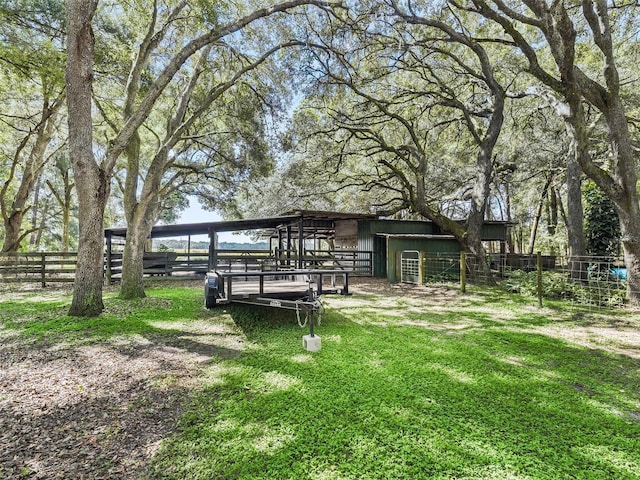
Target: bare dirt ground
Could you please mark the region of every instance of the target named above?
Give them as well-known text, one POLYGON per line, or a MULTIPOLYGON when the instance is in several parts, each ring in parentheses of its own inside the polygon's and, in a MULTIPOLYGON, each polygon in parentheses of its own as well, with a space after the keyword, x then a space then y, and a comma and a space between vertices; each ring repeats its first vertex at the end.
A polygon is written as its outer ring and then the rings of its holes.
MULTIPOLYGON (((121 337, 103 343, 70 346, 64 343, 33 342, 2 326, 2 300, 18 296, 48 294, 17 291, 0 293, 0 479, 133 479, 143 477, 149 460, 157 450, 162 439, 171 435, 194 390, 205 381, 202 373, 211 364, 240 354, 246 341, 240 330, 231 325, 222 325, 201 321, 151 337, 121 337), (217 341, 224 337, 225 346, 217 341)), ((341 308, 357 307, 394 309, 401 301, 404 307, 424 310, 461 308, 461 304, 473 301, 473 296, 461 296, 456 290, 442 287, 391 285, 384 280, 362 279, 352 283, 353 296, 341 302, 341 308)), ((640 358, 640 315, 634 315, 615 320, 588 315, 572 323, 566 322, 535 327, 530 330, 592 348, 602 348, 614 353, 640 358)), ((490 314, 508 322, 510 313, 498 308, 490 314)), ((459 325, 439 325, 439 328, 465 328, 465 317, 461 313, 459 325)), ((485 305, 472 308, 492 308, 485 305)))
MULTIPOLYGON (((242 347, 241 332, 227 325, 210 325, 198 320, 178 332, 170 331, 151 337, 138 336, 115 338, 106 343, 70 346, 64 343, 32 342, 3 327, 1 319, 3 293, 0 293, 0 479, 135 479, 144 474, 149 460, 163 439, 171 434, 192 393, 203 381, 200 374, 208 364, 239 354, 242 347), (208 339, 222 338, 234 348, 226 348, 208 339)), ((11 298, 40 294, 15 291, 9 294, 11 298)))

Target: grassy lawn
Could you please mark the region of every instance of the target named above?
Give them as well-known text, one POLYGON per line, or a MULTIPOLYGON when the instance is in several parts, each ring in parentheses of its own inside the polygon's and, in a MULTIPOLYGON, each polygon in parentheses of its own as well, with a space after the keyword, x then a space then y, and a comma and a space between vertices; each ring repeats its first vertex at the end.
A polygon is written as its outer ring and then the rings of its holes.
POLYGON ((202 309, 202 289, 170 288, 149 290, 150 298, 133 305, 108 297, 106 313, 99 319, 78 321, 63 315, 69 297, 34 302, 30 296, 0 302, 2 333, 29 337, 35 342, 111 343, 126 336, 151 338, 174 334, 176 348, 207 344, 210 360, 201 368, 201 382, 191 390, 186 410, 179 420, 175 434, 165 439, 149 465, 145 478, 202 479, 228 478, 317 479, 563 479, 640 479, 640 315, 629 312, 587 309, 564 303, 547 304, 542 310, 535 307, 535 301, 494 290, 472 290, 467 296, 443 289, 415 288, 383 292, 365 286, 348 298, 326 298, 326 311, 317 332, 322 338, 322 350, 312 354, 301 349, 302 334, 292 313, 236 306, 210 311, 202 309), (205 323, 210 329, 206 335, 196 333, 205 323))

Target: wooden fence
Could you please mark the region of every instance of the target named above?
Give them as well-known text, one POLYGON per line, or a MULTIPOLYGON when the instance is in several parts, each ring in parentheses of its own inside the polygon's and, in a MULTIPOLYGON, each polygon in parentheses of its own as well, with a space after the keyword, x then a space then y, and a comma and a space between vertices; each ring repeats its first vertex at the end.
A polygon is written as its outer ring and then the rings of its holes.
MULTIPOLYGON (((73 282, 75 277, 77 252, 28 252, 26 253, 0 253, 0 283, 39 283, 43 287, 50 283, 73 282)), ((210 268, 209 253, 193 252, 187 253, 168 251, 166 252, 147 252, 144 257, 143 270, 144 275, 159 280, 178 280, 202 278, 210 268)), ((297 268, 301 263, 296 251, 287 251, 271 252, 267 250, 216 250, 211 263, 218 271, 233 272, 264 271, 297 268)), ((353 250, 308 250, 302 257, 302 268, 321 269, 340 269, 351 272, 355 275, 373 275, 373 253, 353 250)), ((122 253, 111 253, 104 266, 105 282, 116 283, 120 281, 122 270, 122 253)))
POLYGON ((77 258, 77 252, 30 252, 26 253, 0 253, 0 283, 39 283, 44 287, 49 283, 74 282, 77 258))
MULTIPOLYGON (((148 277, 153 277, 159 279, 191 279, 202 278, 208 270, 208 254, 204 253, 181 253, 170 251, 164 252, 148 252, 144 254, 143 263, 143 274, 148 277)), ((110 257, 110 262, 105 262, 105 278, 107 282, 112 283, 119 282, 121 277, 123 258, 122 253, 112 253, 110 257)))

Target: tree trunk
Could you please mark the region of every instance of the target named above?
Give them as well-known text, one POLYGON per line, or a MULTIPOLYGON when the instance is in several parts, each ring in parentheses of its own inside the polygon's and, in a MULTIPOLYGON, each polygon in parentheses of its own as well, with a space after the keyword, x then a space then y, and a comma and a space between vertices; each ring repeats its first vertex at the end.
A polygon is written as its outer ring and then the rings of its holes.
POLYGON ((145 298, 143 271, 143 260, 146 241, 150 234, 155 221, 159 205, 160 191, 159 185, 160 177, 155 175, 155 170, 151 169, 141 193, 141 200, 127 213, 128 221, 122 269, 122 278, 119 296, 124 299, 145 298))
POLYGON ((627 270, 627 297, 632 304, 640 306, 640 206, 637 188, 637 168, 629 131, 629 125, 621 95, 621 86, 616 61, 607 4, 604 0, 595 2, 582 2, 582 11, 592 32, 594 44, 603 56, 603 70, 604 85, 599 84, 587 77, 575 64, 575 47, 577 34, 563 3, 559 1, 553 10, 540 10, 547 15, 552 14, 552 20, 547 25, 546 36, 561 74, 563 94, 571 109, 567 122, 573 130, 578 152, 577 159, 582 169, 607 195, 615 204, 619 214, 625 263, 627 270), (584 109, 582 104, 583 98, 596 107, 603 115, 606 122, 612 165, 611 172, 607 172, 594 163, 589 154, 589 139, 584 109))
POLYGON ((141 232, 139 227, 132 222, 128 224, 127 233, 123 257, 121 284, 119 295, 120 298, 126 299, 145 298, 143 272, 144 264, 143 260, 144 256, 146 238, 147 236, 146 232, 141 232))
POLYGON ((582 173, 576 158, 577 152, 574 145, 573 151, 569 155, 567 161, 566 173, 567 189, 567 210, 566 223, 569 254, 569 274, 571 279, 581 281, 587 281, 587 275, 586 265, 581 259, 585 254, 584 215, 582 201, 582 173))
POLYGON ((60 157, 56 163, 56 167, 59 171, 62 178, 62 184, 63 190, 61 194, 51 181, 47 180, 47 184, 51 192, 62 210, 63 233, 62 234, 62 252, 68 252, 70 247, 70 221, 72 205, 72 197, 73 189, 75 185, 72 180, 66 164, 60 157))
POLYGON ((47 227, 47 219, 50 206, 50 202, 48 200, 44 205, 41 210, 41 216, 40 221, 38 226, 34 226, 35 230, 34 246, 33 244, 34 249, 39 249, 42 239, 42 235, 47 227))
POLYGON ((20 243, 26 234, 22 232, 22 222, 25 214, 29 209, 29 199, 33 193, 34 189, 40 178, 42 170, 46 162, 46 150, 51 140, 54 130, 55 120, 61 104, 61 100, 50 106, 46 100, 42 110, 42 119, 36 129, 34 144, 25 161, 24 169, 20 183, 12 200, 10 209, 3 208, 5 217, 4 225, 5 235, 1 252, 16 252, 20 247, 20 243))
POLYGON ((31 228, 32 232, 29 239, 29 248, 32 249, 36 248, 39 243, 40 238, 38 225, 42 225, 46 212, 46 210, 42 216, 42 219, 39 223, 40 205, 40 191, 42 187, 42 177, 40 176, 34 188, 33 201, 33 205, 31 211, 31 228))
POLYGON ((631 143, 626 113, 619 96, 610 96, 609 110, 605 114, 614 161, 614 177, 619 188, 608 194, 616 205, 620 221, 625 263, 627 270, 627 297, 631 303, 637 306, 640 305, 640 200, 638 195, 636 161, 631 143))
POLYGON ((93 52, 94 42, 91 24, 97 5, 97 0, 67 0, 66 5, 67 27, 67 54, 66 77, 69 134, 69 152, 75 179, 82 179, 77 184, 77 189, 79 212, 79 241, 76 273, 72 303, 69 312, 70 316, 98 316, 104 308, 102 296, 104 261, 104 212, 109 192, 109 177, 95 162, 93 151, 92 126, 92 100, 91 95, 93 72, 93 52))
POLYGON ((638 206, 638 200, 635 191, 628 193, 628 207, 625 209, 618 208, 624 255, 625 266, 627 270, 627 297, 632 304, 636 305, 640 305, 640 212, 638 206))
POLYGON ((532 255, 534 251, 538 228, 544 205, 544 202, 546 198, 548 189, 550 185, 551 181, 551 176, 546 181, 541 194, 540 199, 537 206, 532 225, 531 230, 529 243, 527 251, 528 255, 532 255))
POLYGON ((74 168, 74 174, 79 178, 86 179, 78 183, 77 190, 79 206, 79 239, 76 272, 72 304, 69 312, 70 316, 98 316, 104 308, 102 294, 104 267, 104 231, 103 218, 109 191, 107 183, 103 181, 104 176, 94 172, 90 175, 83 174, 83 169, 79 166, 74 168))
POLYGON ((484 145, 482 145, 477 158, 476 167, 476 176, 474 185, 472 191, 472 198, 470 210, 467 222, 466 235, 464 242, 463 248, 473 256, 472 258, 468 257, 474 267, 470 269, 471 277, 484 283, 492 284, 495 283, 482 241, 482 231, 484 223, 487 200, 489 196, 491 178, 493 170, 493 166, 491 158, 484 150, 484 145))
POLYGON ((23 216, 23 210, 15 210, 4 223, 5 233, 1 251, 2 253, 11 252, 17 252, 20 247, 20 243, 23 237, 21 234, 21 228, 23 216))

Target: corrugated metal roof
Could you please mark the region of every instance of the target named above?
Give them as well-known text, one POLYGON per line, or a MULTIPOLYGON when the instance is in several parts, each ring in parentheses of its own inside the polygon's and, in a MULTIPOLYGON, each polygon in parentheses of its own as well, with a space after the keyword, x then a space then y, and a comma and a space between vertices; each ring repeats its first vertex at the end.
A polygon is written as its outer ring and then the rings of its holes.
MULTIPOLYGON (((248 230, 254 230, 275 228, 279 226, 289 224, 299 220, 300 216, 280 216, 263 219, 250 219, 210 222, 183 224, 161 225, 153 226, 151 234, 151 238, 191 235, 198 235, 207 234, 211 231, 220 232, 228 232, 248 230)), ((117 237, 126 237, 127 227, 118 227, 105 229, 105 234, 117 237)))
MULTIPOLYGON (((303 210, 297 210, 278 216, 268 218, 248 219, 183 224, 157 225, 152 228, 151 237, 155 238, 192 235, 200 235, 207 234, 212 231, 219 232, 226 232, 273 229, 288 225, 294 225, 301 220, 308 221, 332 222, 336 220, 359 219, 375 219, 375 215, 323 211, 303 210)), ((115 237, 126 237, 127 227, 105 228, 105 235, 115 237)), ((333 230, 330 224, 325 226, 313 225, 304 226, 319 233, 323 228, 333 230)))

